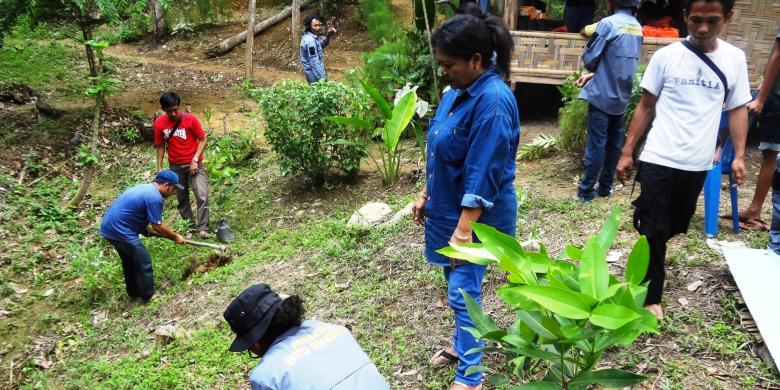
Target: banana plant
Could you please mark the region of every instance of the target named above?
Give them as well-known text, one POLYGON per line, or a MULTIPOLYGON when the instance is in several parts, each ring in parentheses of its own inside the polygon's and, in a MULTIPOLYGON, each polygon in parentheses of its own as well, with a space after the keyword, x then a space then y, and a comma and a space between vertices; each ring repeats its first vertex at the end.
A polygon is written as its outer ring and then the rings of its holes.
POLYGON ((649 244, 644 236, 639 238, 629 256, 623 278, 609 274, 605 255, 617 235, 620 210, 616 207, 598 234, 590 237, 584 247, 568 246, 561 257, 553 259, 542 244, 538 252, 525 251, 516 239, 485 225, 476 223, 472 226, 481 243, 449 246, 438 251, 445 256, 485 265, 497 266, 508 273, 508 283, 497 290, 497 294, 515 313, 515 322, 506 329, 501 329, 468 294, 463 292, 468 312, 476 327, 463 328, 477 338, 495 344, 467 351, 504 354, 506 363, 503 369, 494 370, 481 366, 470 366, 467 372, 492 372, 487 382, 499 388, 521 389, 585 389, 593 385, 609 387, 627 387, 644 381, 646 377, 615 368, 598 368, 603 352, 612 346, 632 344, 641 334, 658 332, 657 318, 643 307, 648 285, 643 282, 649 262, 649 244))
POLYGON ((406 87, 400 91, 392 106, 376 89, 361 80, 361 85, 377 106, 383 122, 380 128, 376 124, 361 118, 336 116, 326 118, 336 123, 353 126, 369 130, 376 129, 382 140, 381 160, 373 159, 382 175, 383 181, 386 185, 392 185, 398 178, 401 162, 400 138, 407 127, 411 124, 424 158, 425 152, 424 138, 419 126, 412 120, 416 112, 420 118, 424 116, 428 109, 427 103, 418 100, 415 88, 406 87))

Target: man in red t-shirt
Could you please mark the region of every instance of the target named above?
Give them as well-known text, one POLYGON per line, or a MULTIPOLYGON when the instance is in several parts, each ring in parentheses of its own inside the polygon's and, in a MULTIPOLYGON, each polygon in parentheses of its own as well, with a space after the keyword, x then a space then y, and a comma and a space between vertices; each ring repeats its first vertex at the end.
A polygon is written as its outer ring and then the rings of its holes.
POLYGON ((160 98, 160 105, 165 114, 156 119, 154 125, 154 141, 157 151, 157 171, 161 171, 166 149, 168 153, 169 168, 179 176, 179 182, 184 188, 178 190, 177 196, 178 202, 178 210, 183 218, 187 220, 200 238, 209 238, 208 186, 203 163, 203 154, 206 144, 206 135, 196 117, 190 113, 179 111, 180 97, 174 92, 166 92, 160 98), (189 187, 191 187, 197 203, 197 221, 194 220, 189 198, 189 187))

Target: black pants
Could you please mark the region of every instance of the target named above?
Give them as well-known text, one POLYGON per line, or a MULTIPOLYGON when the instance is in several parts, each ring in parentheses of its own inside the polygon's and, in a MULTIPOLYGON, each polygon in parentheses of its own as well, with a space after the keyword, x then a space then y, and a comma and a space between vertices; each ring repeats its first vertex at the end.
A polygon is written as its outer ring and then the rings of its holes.
POLYGON ((639 196, 633 203, 635 209, 633 218, 634 226, 639 233, 647 237, 650 248, 650 259, 645 281, 649 281, 648 292, 645 301, 645 305, 661 303, 665 277, 665 260, 667 243, 671 238, 680 233, 686 233, 691 219, 696 209, 697 202, 702 190, 706 175, 706 171, 686 171, 650 163, 642 162, 637 173, 637 179, 641 184, 641 191, 639 196))
POLYGON ((140 241, 134 243, 120 241, 108 240, 116 250, 122 262, 127 294, 131 297, 137 297, 147 302, 155 293, 151 258, 148 252, 140 241))

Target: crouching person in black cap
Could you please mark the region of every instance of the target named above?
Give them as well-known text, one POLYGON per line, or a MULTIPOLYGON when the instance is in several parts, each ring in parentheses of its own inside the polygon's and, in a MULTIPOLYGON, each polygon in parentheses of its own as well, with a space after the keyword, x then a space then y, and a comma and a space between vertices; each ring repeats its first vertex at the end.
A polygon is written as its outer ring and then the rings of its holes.
POLYGON ((116 250, 122 262, 127 293, 132 298, 139 298, 144 301, 148 301, 154 295, 154 287, 151 258, 149 254, 139 238, 139 234, 147 235, 147 229, 150 224, 155 232, 174 241, 178 244, 184 244, 184 238, 166 226, 162 224, 162 212, 164 199, 176 193, 182 187, 179 183, 177 174, 170 170, 161 170, 157 175, 154 182, 137 185, 126 190, 109 206, 103 217, 100 229, 101 235, 107 239, 116 250))
POLYGON ((282 299, 265 284, 256 284, 244 290, 225 310, 224 317, 237 336, 230 347, 231 352, 247 351, 252 358, 262 357, 261 361, 251 372, 249 378, 253 390, 326 389, 344 390, 349 389, 372 390, 390 389, 377 369, 346 328, 336 325, 313 320, 303 321, 304 309, 302 300, 296 295, 282 299))

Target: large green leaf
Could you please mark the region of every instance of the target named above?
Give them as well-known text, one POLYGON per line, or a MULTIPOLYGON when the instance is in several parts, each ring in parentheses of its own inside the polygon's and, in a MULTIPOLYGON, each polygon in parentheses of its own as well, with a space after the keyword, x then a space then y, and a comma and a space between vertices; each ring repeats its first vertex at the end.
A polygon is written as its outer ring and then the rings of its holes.
POLYGON ((422 156, 422 160, 425 161, 427 158, 427 153, 425 141, 425 137, 420 126, 416 122, 412 122, 412 127, 414 131, 416 140, 422 156))
POLYGON ((418 97, 414 91, 408 91, 398 102, 392 109, 392 115, 389 120, 386 120, 383 132, 383 140, 387 151, 395 153, 401 135, 411 120, 415 112, 415 105, 418 97))
POLYGON ((546 254, 530 252, 525 252, 525 256, 531 261, 534 273, 547 273, 552 265, 554 264, 553 260, 546 254))
POLYGON ((597 240, 603 252, 607 252, 616 237, 619 226, 620 207, 616 206, 611 213, 607 220, 602 227, 597 236, 597 240))
POLYGON ((609 273, 603 249, 595 238, 591 236, 583 250, 583 255, 581 260, 579 273, 580 291, 597 299, 605 295, 609 285, 609 273))
POLYGON ((497 290, 497 295, 512 308, 516 310, 529 311, 539 310, 539 305, 522 294, 514 287, 503 286, 497 290))
POLYGON ((477 302, 466 292, 459 288, 459 292, 464 296, 467 311, 471 319, 475 326, 482 334, 486 334, 486 333, 500 330, 492 319, 486 314, 484 312, 477 302))
POLYGON ((612 388, 620 388, 632 386, 641 382, 647 379, 647 377, 635 374, 625 371, 617 369, 602 369, 604 370, 592 371, 585 371, 581 372, 568 383, 571 385, 587 385, 596 384, 612 388))
POLYGON ((561 390, 562 388, 560 384, 550 382, 546 381, 534 381, 510 388, 509 390, 561 390))
POLYGON ((540 336, 546 339, 555 340, 559 339, 559 335, 557 334, 556 329, 549 329, 543 324, 541 319, 542 315, 537 312, 517 311, 517 315, 526 325, 540 336))
POLYGON ((620 305, 605 303, 607 304, 601 304, 595 308, 593 310, 590 317, 590 322, 597 326, 607 329, 614 330, 622 327, 630 322, 640 318, 639 314, 620 305))
POLYGON ((569 258, 573 260, 580 260, 582 257, 582 249, 574 246, 572 245, 567 245, 565 248, 565 252, 564 252, 567 256, 569 258))
POLYGON ((587 319, 590 315, 590 308, 582 299, 572 292, 559 288, 547 286, 521 286, 515 287, 519 292, 548 310, 556 314, 573 319, 587 319))
POLYGON ((470 375, 474 373, 482 372, 486 372, 490 370, 489 368, 484 366, 478 365, 472 365, 468 367, 467 368, 465 374, 466 375, 470 375))
POLYGON ((330 116, 325 118, 325 119, 335 123, 354 126, 368 130, 375 128, 373 124, 365 120, 358 118, 348 117, 334 116, 330 116))
POLYGON ((480 252, 471 251, 471 249, 477 249, 481 248, 481 244, 461 244, 459 248, 468 248, 467 252, 464 252, 450 246, 437 250, 436 252, 450 258, 468 261, 475 264, 484 265, 490 265, 498 263, 494 260, 480 256, 480 252))
POLYGON ((392 115, 392 109, 390 105, 384 98, 380 92, 370 85, 361 80, 360 82, 364 89, 367 93, 374 101, 379 109, 385 120, 389 120, 392 115))
POLYGON ((649 261, 649 255, 650 249, 646 236, 641 236, 635 244, 629 256, 625 271, 625 282, 637 285, 641 284, 647 272, 649 261))
POLYGON ((494 243, 513 255, 518 256, 523 254, 524 252, 520 244, 515 238, 497 230, 497 229, 488 225, 477 223, 472 223, 472 228, 479 239, 484 243, 494 243))
POLYGON ((503 386, 509 383, 509 380, 505 375, 501 374, 493 374, 487 378, 487 384, 498 387, 499 386, 503 386))

